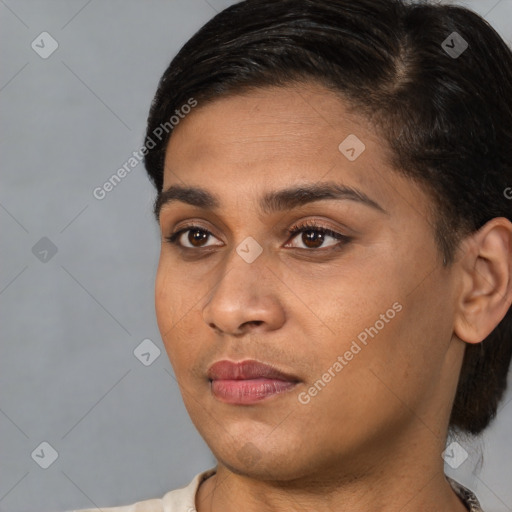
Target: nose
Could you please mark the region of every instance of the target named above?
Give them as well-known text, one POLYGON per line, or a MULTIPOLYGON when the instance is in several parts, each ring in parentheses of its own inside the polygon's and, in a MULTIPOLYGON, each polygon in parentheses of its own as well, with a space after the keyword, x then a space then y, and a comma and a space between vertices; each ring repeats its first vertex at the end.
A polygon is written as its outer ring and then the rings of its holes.
POLYGON ((226 265, 221 268, 219 278, 212 290, 209 299, 202 312, 204 321, 218 333, 239 336, 252 331, 264 332, 279 329, 285 321, 285 312, 278 293, 279 281, 267 266, 263 253, 255 262, 247 263, 234 250, 226 265))

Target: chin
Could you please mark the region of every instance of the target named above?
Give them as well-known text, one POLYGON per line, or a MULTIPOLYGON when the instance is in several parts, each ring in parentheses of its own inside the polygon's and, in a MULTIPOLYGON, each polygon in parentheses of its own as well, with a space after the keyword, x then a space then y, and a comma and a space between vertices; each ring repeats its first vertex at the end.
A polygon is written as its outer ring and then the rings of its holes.
POLYGON ((242 463, 238 461, 234 461, 234 464, 230 464, 229 461, 219 461, 233 473, 251 479, 265 481, 291 481, 299 479, 306 476, 307 472, 305 467, 303 472, 298 471, 294 471, 290 465, 286 467, 276 467, 275 461, 273 460, 269 462, 262 461, 252 464, 242 463))
POLYGON ((293 458, 297 456, 297 448, 292 446, 288 446, 279 451, 275 445, 268 445, 260 448, 251 442, 247 442, 239 450, 227 452, 223 450, 213 452, 217 460, 230 471, 235 474, 256 480, 291 481, 306 477, 311 473, 312 465, 306 460, 297 460, 293 458))

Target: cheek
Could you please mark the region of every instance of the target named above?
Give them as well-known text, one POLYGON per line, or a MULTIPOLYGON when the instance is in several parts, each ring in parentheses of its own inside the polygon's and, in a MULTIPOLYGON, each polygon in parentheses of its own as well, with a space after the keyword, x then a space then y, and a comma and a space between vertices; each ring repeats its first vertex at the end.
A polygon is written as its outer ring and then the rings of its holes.
POLYGON ((297 350, 308 356, 312 362, 311 378, 319 378, 330 370, 340 376, 332 387, 344 386, 356 393, 365 392, 369 395, 375 394, 381 400, 386 393, 385 382, 393 383, 393 388, 404 388, 406 396, 422 385, 429 373, 439 363, 440 347, 433 347, 432 342, 447 329, 444 320, 429 328, 443 306, 437 298, 438 292, 428 279, 418 286, 417 262, 409 256, 400 259, 398 251, 381 251, 379 257, 367 262, 346 266, 350 271, 340 267, 330 274, 329 279, 318 279, 318 275, 307 275, 294 281, 297 292, 308 298, 307 304, 310 312, 300 320, 305 337, 295 342, 297 350), (342 359, 341 364, 332 369, 339 355, 342 359), (315 345, 310 343, 310 339, 316 340, 315 345), (431 305, 437 309, 430 311, 431 305))
POLYGON ((378 330, 384 324, 375 322, 373 326, 379 331, 373 337, 368 336, 366 345, 358 356, 360 362, 365 365, 365 370, 369 378, 367 384, 372 390, 369 394, 374 402, 372 406, 378 411, 379 404, 384 404, 398 414, 406 414, 409 410, 419 415, 436 391, 436 387, 439 381, 445 355, 451 337, 450 322, 450 309, 439 297, 435 280, 426 280, 412 292, 398 295, 401 309, 383 328, 378 330))
POLYGON ((183 311, 183 296, 176 287, 177 280, 172 272, 172 268, 161 258, 158 268, 155 283, 155 309, 158 327, 163 341, 170 358, 176 345, 172 342, 180 328, 186 320, 186 316, 183 311))
POLYGON ((158 322, 162 335, 174 326, 181 322, 192 309, 194 304, 194 295, 188 286, 189 282, 172 259, 163 254, 160 258, 155 280, 155 308, 158 322))
POLYGON ((168 274, 165 270, 165 266, 160 262, 159 264, 155 281, 155 310, 159 329, 165 343, 165 333, 175 324, 176 300, 176 294, 172 293, 171 281, 168 274))
POLYGON ((198 337, 198 330, 203 323, 201 312, 197 308, 197 297, 202 295, 193 292, 187 284, 187 279, 183 279, 183 273, 175 271, 176 265, 164 258, 160 259, 155 281, 155 309, 158 327, 170 361, 177 375, 182 373, 182 369, 188 369, 199 356, 200 346, 196 341, 198 337))
POLYGON ((317 346, 332 352, 339 352, 366 329, 372 327, 388 309, 392 309, 387 316, 394 317, 396 313, 391 307, 400 297, 400 271, 394 257, 381 253, 378 258, 359 258, 360 251, 355 251, 339 262, 326 269, 313 269, 308 272, 295 272, 282 278, 293 284, 293 292, 290 303, 295 310, 295 316, 313 336, 315 327, 319 329, 316 336, 319 340, 324 336, 322 343, 317 346), (302 300, 299 304, 297 297, 302 300))

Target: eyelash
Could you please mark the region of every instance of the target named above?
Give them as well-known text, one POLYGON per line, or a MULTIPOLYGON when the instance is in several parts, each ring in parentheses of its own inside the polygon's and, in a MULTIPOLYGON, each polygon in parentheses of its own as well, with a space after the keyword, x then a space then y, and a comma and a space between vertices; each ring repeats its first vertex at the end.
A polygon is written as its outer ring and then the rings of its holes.
MULTIPOLYGON (((341 248, 352 240, 350 237, 321 226, 310 220, 286 230, 288 231, 289 240, 295 238, 296 235, 303 232, 311 231, 315 231, 323 235, 327 235, 339 241, 339 243, 323 249, 318 247, 316 251, 322 250, 323 251, 340 249, 341 248)), ((194 248, 183 246, 179 243, 179 239, 184 232, 195 230, 200 231, 208 235, 215 236, 209 231, 201 226, 191 225, 185 227, 169 236, 165 238, 166 241, 179 247, 184 249, 199 250, 203 248, 194 248)), ((308 249, 296 248, 311 252, 316 250, 314 248, 308 249)))

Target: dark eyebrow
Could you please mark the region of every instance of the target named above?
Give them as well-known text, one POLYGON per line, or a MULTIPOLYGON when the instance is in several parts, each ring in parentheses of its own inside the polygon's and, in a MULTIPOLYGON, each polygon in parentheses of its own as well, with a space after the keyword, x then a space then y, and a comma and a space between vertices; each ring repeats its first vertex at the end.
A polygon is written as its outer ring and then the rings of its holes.
MULTIPOLYGON (((311 202, 328 199, 343 200, 352 200, 366 205, 383 213, 389 213, 360 190, 333 182, 325 182, 320 184, 303 185, 270 192, 264 195, 260 201, 260 209, 267 214, 292 209, 311 202)), ((200 208, 211 210, 219 210, 221 206, 219 198, 206 190, 199 187, 186 187, 179 185, 173 185, 158 195, 154 204, 154 213, 158 222, 162 206, 178 201, 200 208)))

